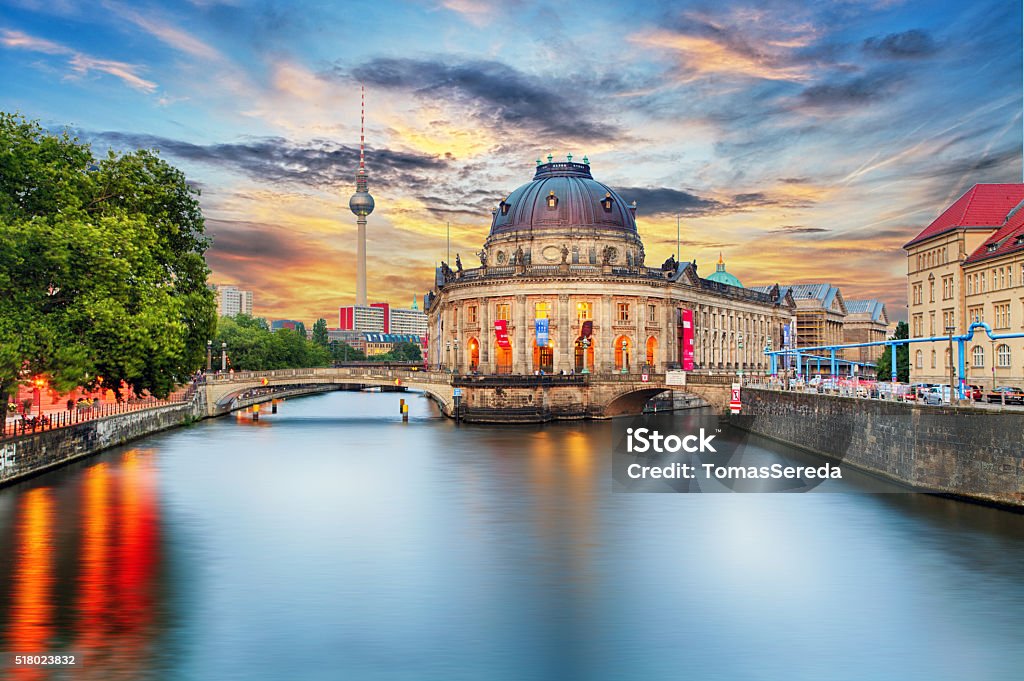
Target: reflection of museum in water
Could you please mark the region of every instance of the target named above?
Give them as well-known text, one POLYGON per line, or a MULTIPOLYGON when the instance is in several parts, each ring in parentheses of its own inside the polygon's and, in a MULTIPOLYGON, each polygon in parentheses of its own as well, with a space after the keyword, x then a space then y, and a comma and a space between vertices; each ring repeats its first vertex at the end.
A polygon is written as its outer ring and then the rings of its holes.
POLYGON ((795 306, 790 297, 779 298, 777 286, 768 294, 746 289, 719 264, 718 272, 704 280, 692 264, 673 261, 649 269, 635 220, 636 204, 628 205, 615 191, 592 178, 589 163, 551 162, 544 164, 538 164, 534 179, 515 190, 494 209, 490 232, 480 253, 481 267, 456 271, 443 264, 428 298, 430 363, 464 372, 499 373, 640 371, 645 365, 657 372, 681 363, 682 310, 694 310, 695 369, 764 370, 767 365, 762 351, 770 336, 778 348, 783 326, 790 321, 795 306), (496 325, 507 329, 507 339, 496 329, 496 325))

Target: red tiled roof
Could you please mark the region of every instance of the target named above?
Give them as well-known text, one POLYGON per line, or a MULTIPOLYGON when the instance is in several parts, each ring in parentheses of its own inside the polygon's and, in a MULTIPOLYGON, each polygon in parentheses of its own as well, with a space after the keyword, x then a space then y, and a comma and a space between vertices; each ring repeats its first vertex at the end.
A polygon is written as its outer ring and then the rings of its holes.
POLYGON ((987 259, 1001 256, 1006 254, 1024 250, 1024 208, 1011 214, 1001 228, 992 235, 965 260, 965 264, 976 262, 987 259))
POLYGON ((958 228, 986 228, 997 229, 1003 225, 1010 211, 1024 200, 1024 184, 976 184, 958 199, 918 235, 903 247, 906 248, 919 242, 958 228))

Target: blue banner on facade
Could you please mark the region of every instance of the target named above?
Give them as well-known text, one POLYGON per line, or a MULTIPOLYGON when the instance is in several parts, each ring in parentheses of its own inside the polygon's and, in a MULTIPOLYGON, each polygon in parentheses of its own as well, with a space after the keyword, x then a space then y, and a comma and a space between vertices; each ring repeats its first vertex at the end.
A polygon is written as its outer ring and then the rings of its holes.
POLYGON ((536 319, 535 321, 536 343, 538 347, 545 347, 548 345, 549 335, 549 319, 544 318, 542 319, 536 319))

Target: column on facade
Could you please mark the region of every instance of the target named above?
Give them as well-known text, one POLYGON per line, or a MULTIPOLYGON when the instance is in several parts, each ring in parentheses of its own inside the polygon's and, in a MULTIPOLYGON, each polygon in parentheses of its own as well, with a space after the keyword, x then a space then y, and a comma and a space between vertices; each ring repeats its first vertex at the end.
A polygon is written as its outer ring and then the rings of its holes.
POLYGON ((615 337, 612 325, 612 300, 611 295, 606 294, 601 296, 600 303, 600 315, 601 334, 595 358, 595 372, 609 373, 614 370, 614 350, 613 345, 615 337))
POLYGON ((514 302, 516 325, 515 336, 514 373, 523 374, 532 373, 532 350, 528 353, 527 341, 531 335, 527 323, 527 300, 525 295, 516 295, 514 302))
POLYGON ((661 309, 661 334, 662 340, 659 344, 658 356, 657 358, 659 371, 664 372, 667 368, 668 363, 677 361, 678 354, 673 355, 673 351, 677 343, 677 338, 675 330, 672 324, 672 320, 677 313, 675 303, 670 299, 663 299, 661 309))
POLYGON ((558 325, 558 341, 555 349, 556 357, 554 366, 556 372, 562 370, 567 373, 574 367, 574 338, 569 338, 574 325, 574 319, 570 318, 571 313, 568 294, 559 294, 557 300, 557 317, 555 321, 558 325))
POLYGON ((647 338, 646 327, 647 307, 648 297, 641 296, 636 299, 638 308, 635 322, 636 334, 636 341, 632 344, 631 351, 632 356, 629 364, 631 371, 639 371, 641 365, 646 364, 646 344, 647 338))
POLYGON ((479 306, 480 332, 479 340, 480 346, 480 369, 481 373, 491 374, 495 372, 493 361, 494 354, 491 349, 496 342, 494 333, 490 319, 490 302, 487 298, 483 298, 479 306))
POLYGON ((454 312, 454 333, 453 364, 453 368, 456 372, 460 372, 464 370, 466 366, 463 356, 466 351, 466 344, 464 327, 465 327, 463 314, 464 314, 465 301, 456 301, 453 308, 454 312))

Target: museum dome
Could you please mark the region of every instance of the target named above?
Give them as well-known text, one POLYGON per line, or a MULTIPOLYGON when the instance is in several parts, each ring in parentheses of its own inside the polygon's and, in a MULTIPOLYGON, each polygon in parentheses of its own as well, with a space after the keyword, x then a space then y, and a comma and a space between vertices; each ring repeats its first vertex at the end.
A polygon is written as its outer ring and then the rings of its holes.
POLYGON ((568 162, 553 162, 548 155, 548 163, 538 163, 533 180, 517 188, 497 205, 490 230, 490 236, 506 235, 514 232, 585 227, 619 230, 636 235, 635 202, 628 205, 616 191, 593 178, 588 160, 584 156, 584 163, 573 163, 570 154, 568 162))
POLYGON ((712 273, 707 279, 718 283, 741 288, 743 287, 741 281, 734 275, 726 271, 724 259, 721 253, 716 268, 716 272, 712 273))

